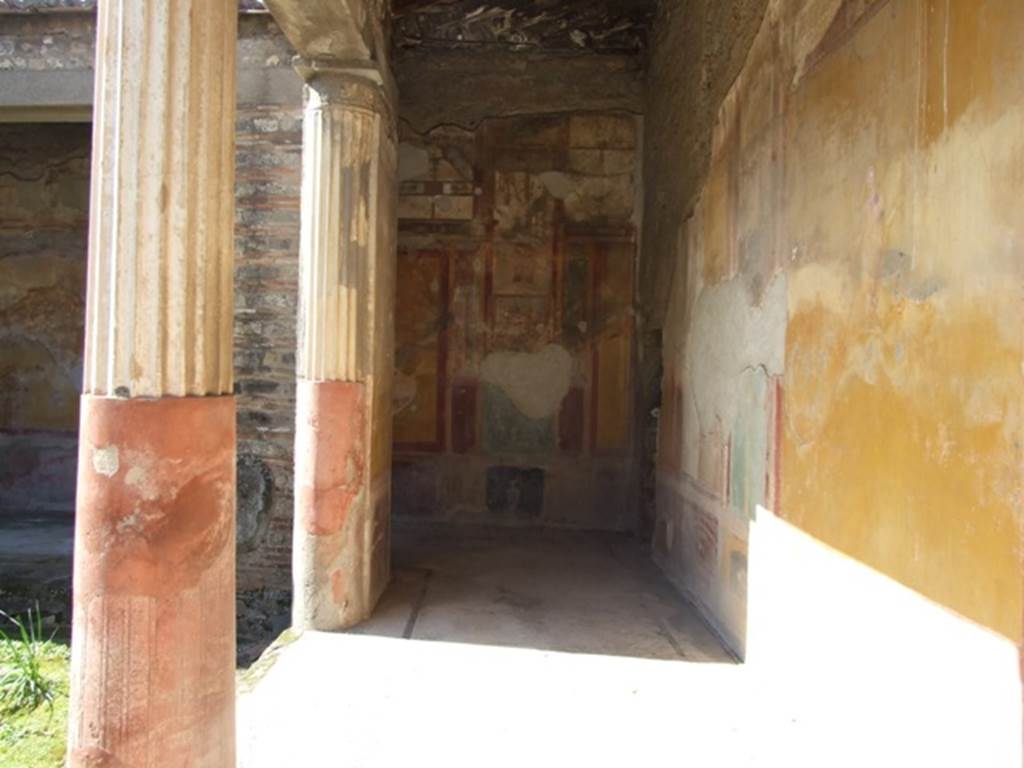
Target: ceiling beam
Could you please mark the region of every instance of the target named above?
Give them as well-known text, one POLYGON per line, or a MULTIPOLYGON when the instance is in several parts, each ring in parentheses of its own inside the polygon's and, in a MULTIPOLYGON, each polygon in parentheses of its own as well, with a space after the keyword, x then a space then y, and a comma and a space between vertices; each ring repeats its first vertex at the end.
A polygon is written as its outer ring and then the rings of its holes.
POLYGON ((267 6, 289 41, 301 57, 308 60, 374 60, 381 64, 386 63, 387 53, 384 18, 387 10, 384 0, 265 0, 267 6))

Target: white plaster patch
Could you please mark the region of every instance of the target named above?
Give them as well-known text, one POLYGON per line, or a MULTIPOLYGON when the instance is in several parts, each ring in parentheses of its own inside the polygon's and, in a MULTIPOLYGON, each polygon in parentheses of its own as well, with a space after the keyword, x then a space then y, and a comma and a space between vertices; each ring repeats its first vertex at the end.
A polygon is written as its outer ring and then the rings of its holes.
POLYGON ((125 480, 127 485, 137 486, 141 485, 145 479, 145 470, 138 466, 134 466, 127 471, 125 480))
POLYGON ((494 352, 487 356, 481 367, 481 377, 485 382, 498 387, 510 398, 520 412, 532 419, 548 418, 556 413, 571 385, 572 369, 573 364, 571 355, 561 346, 552 344, 535 353, 494 352))
POLYGON ((135 489, 142 498, 148 500, 156 500, 160 494, 160 486, 156 479, 154 459, 146 454, 132 451, 126 458, 131 467, 126 471, 125 481, 127 485, 135 489))
POLYGON ((112 477, 118 472, 119 466, 119 453, 117 447, 112 446, 104 448, 94 448, 92 456, 92 463, 94 471, 98 474, 108 477, 112 477))
POLYGON ((736 422, 743 372, 750 369, 762 369, 768 377, 782 375, 785 363, 785 342, 787 319, 787 286, 785 274, 779 272, 768 286, 759 306, 751 306, 749 294, 742 280, 734 279, 704 289, 697 300, 687 346, 686 364, 692 378, 693 393, 702 432, 712 431, 716 419, 728 429, 736 422))

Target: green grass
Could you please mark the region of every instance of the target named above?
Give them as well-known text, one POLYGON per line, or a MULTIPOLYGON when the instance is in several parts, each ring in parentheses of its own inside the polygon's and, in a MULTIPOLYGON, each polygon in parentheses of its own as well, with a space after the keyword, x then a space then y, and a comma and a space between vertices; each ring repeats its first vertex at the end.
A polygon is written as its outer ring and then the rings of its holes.
POLYGON ((68 705, 69 665, 69 651, 66 646, 42 638, 42 627, 37 613, 34 619, 31 614, 24 623, 3 615, 5 628, 0 628, 0 765, 24 768, 58 768, 64 765, 68 705))

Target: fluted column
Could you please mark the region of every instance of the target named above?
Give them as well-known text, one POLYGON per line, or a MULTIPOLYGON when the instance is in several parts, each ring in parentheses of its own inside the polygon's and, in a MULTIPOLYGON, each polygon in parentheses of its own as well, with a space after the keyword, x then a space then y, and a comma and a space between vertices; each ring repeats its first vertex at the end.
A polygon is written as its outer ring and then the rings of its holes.
POLYGON ((356 624, 370 614, 388 579, 390 491, 391 382, 394 297, 396 167, 394 123, 386 80, 373 68, 331 68, 315 62, 299 67, 308 82, 304 123, 302 212, 297 378, 293 623, 298 627, 332 630, 356 624))
POLYGON ((232 392, 232 308, 236 4, 235 0, 112 0, 98 5, 96 76, 84 383, 81 417, 74 571, 74 604, 68 756, 70 766, 234 766, 235 565, 235 407, 232 392))

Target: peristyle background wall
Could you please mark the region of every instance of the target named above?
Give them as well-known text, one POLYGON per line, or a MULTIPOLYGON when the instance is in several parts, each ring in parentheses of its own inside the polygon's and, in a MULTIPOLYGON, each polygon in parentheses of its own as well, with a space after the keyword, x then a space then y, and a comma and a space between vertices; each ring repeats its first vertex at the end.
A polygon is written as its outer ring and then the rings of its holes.
POLYGON ((85 254, 87 241, 91 129, 89 124, 0 124, 0 361, 0 507, 52 511, 70 510, 74 503, 77 447, 78 395, 81 386, 84 309, 85 254))

